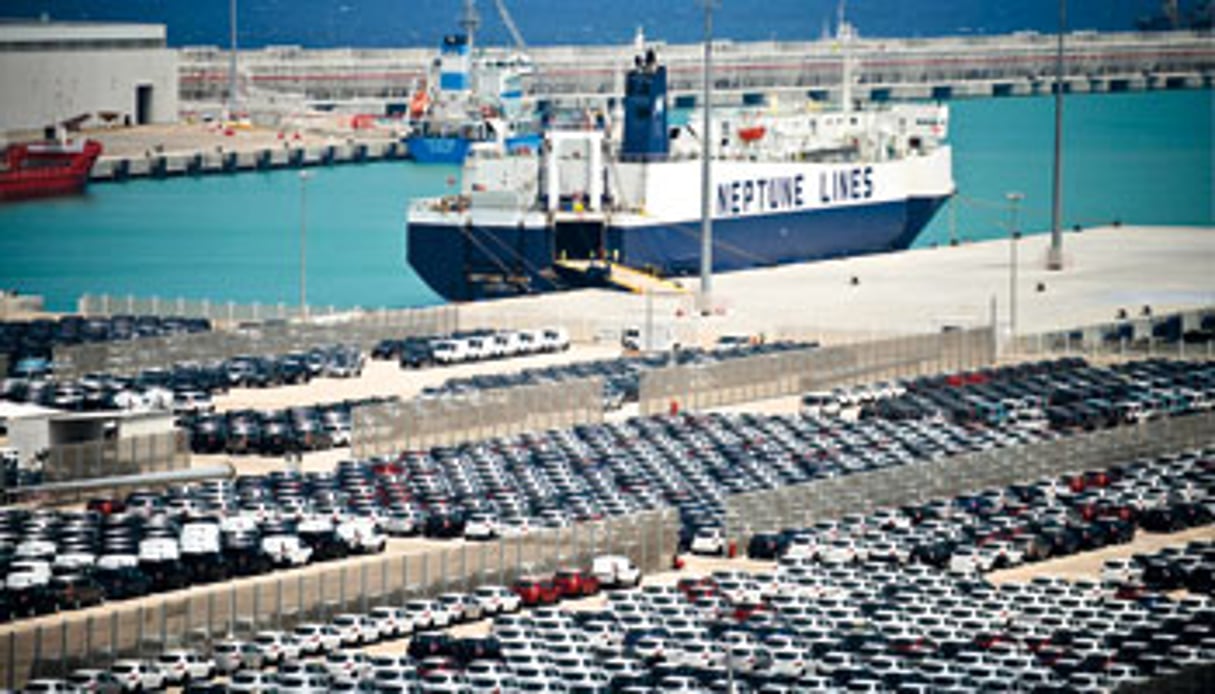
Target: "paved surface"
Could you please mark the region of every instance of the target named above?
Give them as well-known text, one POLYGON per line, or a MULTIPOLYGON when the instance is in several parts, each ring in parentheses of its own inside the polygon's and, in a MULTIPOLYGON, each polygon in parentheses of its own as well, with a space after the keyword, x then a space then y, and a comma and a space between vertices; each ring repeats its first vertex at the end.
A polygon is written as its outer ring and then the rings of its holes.
POLYGON ((214 123, 181 123, 170 125, 150 125, 125 128, 101 128, 84 131, 81 135, 102 142, 104 150, 103 156, 133 157, 159 152, 168 154, 211 151, 220 146, 226 151, 250 151, 282 147, 284 141, 294 147, 339 144, 352 137, 361 142, 395 140, 391 133, 359 132, 322 132, 288 129, 283 131, 260 127, 225 129, 214 123))
POLYGON ((1050 576, 1073 580, 1099 580, 1102 565, 1107 559, 1126 558, 1138 553, 1152 553, 1170 545, 1183 545, 1193 540, 1215 540, 1215 526, 1204 526, 1172 534, 1156 534, 1139 531, 1131 543, 1112 546, 1072 556, 995 572, 988 574, 988 579, 997 584, 1009 582, 1025 582, 1037 576, 1050 576))
MULTIPOLYGON (((895 332, 908 333, 936 332, 943 326, 989 324, 992 297, 997 301, 1000 324, 1006 324, 1009 289, 1009 241, 997 240, 950 247, 932 248, 723 274, 714 277, 716 316, 696 318, 691 295, 658 297, 652 301, 655 320, 686 326, 699 334, 739 332, 818 337, 826 341, 895 332)), ((1124 227, 1095 229, 1065 234, 1066 269, 1056 273, 1044 269, 1049 235, 1034 235, 1020 240, 1018 248, 1018 333, 1025 334, 1114 320, 1119 308, 1136 315, 1142 305, 1150 305, 1155 313, 1215 305, 1215 227, 1124 227)), ((641 324, 646 315, 645 298, 606 290, 582 291, 461 306, 462 316, 543 315, 573 324, 593 318, 601 323, 641 324)), ((696 287, 696 279, 683 279, 684 286, 696 287)))

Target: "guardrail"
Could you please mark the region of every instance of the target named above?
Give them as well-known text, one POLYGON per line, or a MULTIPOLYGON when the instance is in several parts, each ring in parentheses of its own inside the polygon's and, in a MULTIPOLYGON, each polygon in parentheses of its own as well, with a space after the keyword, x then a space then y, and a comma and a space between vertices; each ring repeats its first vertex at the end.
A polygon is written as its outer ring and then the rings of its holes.
POLYGON ((106 667, 122 657, 152 657, 167 648, 194 647, 206 651, 215 641, 226 638, 250 639, 259 629, 291 629, 298 624, 328 619, 341 612, 364 611, 383 605, 400 606, 410 599, 435 596, 446 591, 467 591, 489 583, 508 585, 522 575, 552 571, 564 565, 588 566, 594 556, 602 554, 628 555, 645 573, 667 569, 677 543, 678 514, 668 509, 619 518, 577 524, 566 528, 541 530, 478 544, 465 543, 408 554, 369 557, 307 567, 229 583, 200 586, 171 593, 11 624, 0 629, 0 684, 16 691, 33 678, 64 677, 78 667, 106 667))
POLYGON ((1101 468, 1139 458, 1163 455, 1215 443, 1215 413, 1209 412, 1070 436, 1032 444, 977 452, 789 486, 774 490, 732 496, 727 499, 726 531, 729 538, 743 548, 756 531, 776 531, 788 527, 807 527, 819 520, 835 519, 850 513, 866 513, 879 508, 915 504, 1020 482, 1101 468))
POLYGON ((602 421, 603 417, 603 384, 601 379, 581 379, 557 383, 475 391, 465 395, 425 398, 360 406, 352 410, 352 450, 357 458, 396 454, 407 450, 425 450, 433 446, 456 445, 463 442, 602 421))

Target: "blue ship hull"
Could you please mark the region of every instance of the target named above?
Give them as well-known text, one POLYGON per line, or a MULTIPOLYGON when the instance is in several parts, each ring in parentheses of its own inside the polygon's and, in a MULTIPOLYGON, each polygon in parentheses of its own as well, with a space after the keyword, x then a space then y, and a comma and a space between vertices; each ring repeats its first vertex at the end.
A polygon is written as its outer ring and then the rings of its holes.
POLYGON ((427 164, 463 164, 472 142, 467 138, 454 136, 448 137, 436 137, 410 136, 405 139, 409 155, 415 162, 427 164))
MULTIPOLYGON (((416 163, 431 164, 463 164, 472 145, 476 140, 458 136, 410 136, 405 139, 409 155, 416 163)), ((540 133, 530 133, 506 138, 504 145, 510 154, 533 154, 539 151, 542 140, 540 133)))
MULTIPOLYGON (((561 290, 569 287, 554 267, 554 260, 607 257, 626 265, 669 276, 690 275, 699 271, 700 227, 698 219, 682 223, 631 227, 603 226, 596 223, 559 223, 552 228, 454 226, 411 222, 408 228, 407 258, 411 266, 434 291, 449 300, 460 301, 561 290)), ((776 265, 907 249, 947 198, 930 197, 866 206, 722 219, 714 221, 714 272, 726 272, 776 265)))

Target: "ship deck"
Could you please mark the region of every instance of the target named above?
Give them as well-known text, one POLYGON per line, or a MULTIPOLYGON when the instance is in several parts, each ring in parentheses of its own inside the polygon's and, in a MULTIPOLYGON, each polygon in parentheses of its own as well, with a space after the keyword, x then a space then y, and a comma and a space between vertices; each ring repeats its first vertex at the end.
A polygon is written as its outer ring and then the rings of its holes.
MULTIPOLYGON (((996 240, 949 247, 929 248, 714 275, 712 332, 765 332, 776 335, 786 328, 820 328, 824 336, 936 332, 946 326, 970 326, 990 323, 994 301, 998 323, 1007 330, 1010 277, 1010 241, 996 240)), ((1049 234, 1032 234, 1019 241, 1017 272, 1017 333, 1028 334, 1114 320, 1120 309, 1135 317, 1148 305, 1155 314, 1215 305, 1215 227, 1105 227, 1064 234, 1065 270, 1046 270, 1049 234)), ((503 312, 531 313, 574 320, 593 316, 605 324, 617 317, 622 324, 635 323, 645 310, 645 297, 601 288, 464 305, 462 319, 470 324, 503 312)), ((675 315, 693 321, 693 293, 660 292, 661 301, 651 302, 657 317, 675 315)), ((674 280, 689 290, 698 288, 697 277, 674 280)))

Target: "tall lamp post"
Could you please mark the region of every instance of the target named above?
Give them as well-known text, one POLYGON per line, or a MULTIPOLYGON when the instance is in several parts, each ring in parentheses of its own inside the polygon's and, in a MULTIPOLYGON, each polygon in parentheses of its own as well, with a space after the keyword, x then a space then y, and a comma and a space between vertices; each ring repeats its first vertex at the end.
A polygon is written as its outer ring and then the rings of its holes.
POLYGON ((1009 268, 1010 283, 1009 306, 1009 316, 1010 338, 1015 339, 1017 334, 1017 283, 1018 261, 1017 250, 1020 233, 1018 226, 1018 219, 1020 202, 1025 198, 1021 192, 1008 192, 1005 197, 1009 202, 1010 219, 1009 226, 1010 251, 1009 268))
POLYGON ((299 172, 300 188, 300 233, 299 246, 300 250, 299 267, 299 306, 300 316, 307 321, 309 316, 306 285, 306 265, 307 257, 306 250, 307 228, 307 182, 312 177, 308 171, 303 170, 299 172))

